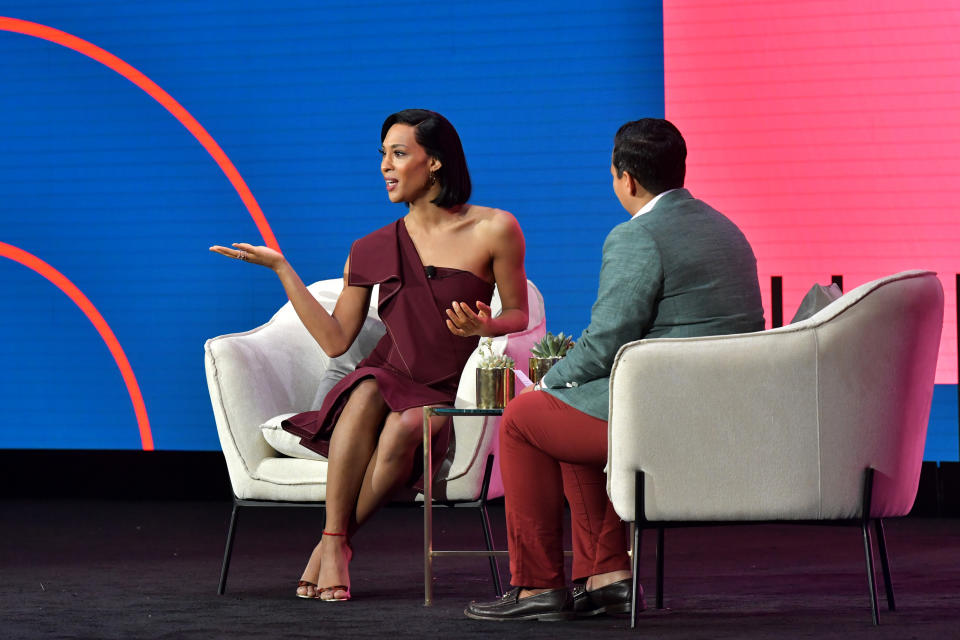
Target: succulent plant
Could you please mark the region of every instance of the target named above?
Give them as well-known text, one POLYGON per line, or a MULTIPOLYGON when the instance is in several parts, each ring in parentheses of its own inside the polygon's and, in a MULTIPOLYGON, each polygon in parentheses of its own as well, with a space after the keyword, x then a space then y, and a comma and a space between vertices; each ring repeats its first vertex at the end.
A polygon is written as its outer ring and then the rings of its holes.
POLYGON ((493 342, 491 338, 481 338, 479 346, 480 361, 477 366, 481 369, 498 369, 505 368, 512 369, 515 365, 514 360, 509 356, 505 354, 494 354, 493 349, 493 342))
POLYGON ((555 358, 564 357, 569 350, 574 347, 574 342, 570 336, 566 336, 563 332, 555 335, 548 331, 545 336, 538 341, 531 349, 532 356, 538 358, 555 358))

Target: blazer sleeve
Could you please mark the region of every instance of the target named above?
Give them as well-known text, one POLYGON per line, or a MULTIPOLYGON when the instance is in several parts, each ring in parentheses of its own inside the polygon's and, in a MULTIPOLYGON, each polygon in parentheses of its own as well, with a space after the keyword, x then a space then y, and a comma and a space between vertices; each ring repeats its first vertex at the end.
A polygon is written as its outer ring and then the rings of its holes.
POLYGON ((658 300, 662 294, 663 270, 658 246, 653 236, 636 220, 631 220, 614 227, 604 242, 597 298, 592 308, 590 323, 566 357, 552 367, 540 383, 546 388, 574 387, 596 379, 609 377, 616 353, 623 344, 643 337, 649 330, 655 318, 658 300))

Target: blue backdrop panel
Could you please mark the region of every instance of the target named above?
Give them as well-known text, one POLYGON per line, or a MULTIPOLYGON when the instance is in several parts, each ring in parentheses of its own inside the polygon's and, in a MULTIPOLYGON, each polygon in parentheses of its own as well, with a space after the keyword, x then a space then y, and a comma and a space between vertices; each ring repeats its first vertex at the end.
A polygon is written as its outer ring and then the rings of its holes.
POLYGON ((924 453, 924 460, 941 461, 954 461, 960 459, 960 450, 958 450, 958 408, 957 385, 939 385, 935 385, 924 453))
MULTIPOLYGON (((660 2, 609 2, 586 11, 576 2, 419 2, 397 3, 235 2, 226 10, 221 3, 7 2, 3 15, 44 24, 92 42, 136 67, 179 101, 216 139, 250 186, 285 253, 307 282, 339 275, 352 240, 404 214, 386 200, 379 171, 379 129, 385 115, 405 107, 425 107, 445 113, 461 133, 475 185, 473 202, 508 209, 518 216, 528 241, 528 274, 545 295, 550 330, 579 333, 588 322, 604 235, 625 216, 611 191, 608 170, 613 134, 622 121, 663 114, 662 20, 660 2)), ((4 31, 0 33, 0 194, 0 240, 41 258, 70 279, 96 305, 126 352, 143 394, 157 449, 218 449, 203 373, 202 346, 205 338, 262 324, 286 300, 272 273, 207 253, 209 244, 261 240, 252 219, 223 173, 193 136, 158 103, 119 74, 73 50, 36 38, 4 31)), ((60 289, 18 262, 0 258, 0 448, 140 448, 137 421, 119 370, 93 325, 60 289)))

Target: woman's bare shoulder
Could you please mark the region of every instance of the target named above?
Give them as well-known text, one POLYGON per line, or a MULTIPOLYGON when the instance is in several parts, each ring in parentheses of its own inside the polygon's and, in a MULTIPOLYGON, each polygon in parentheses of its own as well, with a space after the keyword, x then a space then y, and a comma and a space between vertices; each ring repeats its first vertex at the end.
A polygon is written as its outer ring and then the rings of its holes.
POLYGON ((490 219, 503 216, 513 217, 511 213, 505 210, 493 207, 473 204, 469 204, 468 214, 479 219, 490 219))
POLYGON ((519 232, 519 224, 514 215, 505 210, 491 207, 476 205, 470 205, 469 215, 474 218, 480 230, 485 233, 499 234, 519 232))

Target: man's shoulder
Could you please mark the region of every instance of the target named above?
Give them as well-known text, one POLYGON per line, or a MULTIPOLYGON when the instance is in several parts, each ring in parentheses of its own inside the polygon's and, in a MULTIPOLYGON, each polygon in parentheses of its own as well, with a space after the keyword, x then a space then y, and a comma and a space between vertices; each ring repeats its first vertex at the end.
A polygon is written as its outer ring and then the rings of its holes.
POLYGON ((621 246, 637 247, 639 245, 656 245, 655 232, 642 222, 643 215, 638 217, 626 220, 614 226, 608 233, 604 242, 604 250, 605 252, 621 246))
POLYGON ((639 221, 645 218, 647 223, 660 222, 674 214, 685 212, 706 212, 721 213, 708 203, 695 197, 686 188, 679 188, 665 194, 649 214, 638 217, 639 221))
POLYGON ((705 201, 694 197, 685 189, 679 189, 666 195, 649 213, 637 218, 650 232, 659 237, 664 232, 673 237, 679 232, 703 233, 710 234, 726 228, 735 229, 736 225, 722 212, 705 201))
POLYGON ((656 209, 647 213, 629 218, 619 223, 612 228, 607 236, 642 236, 651 234, 651 227, 656 227, 658 223, 657 216, 654 215, 656 209))

